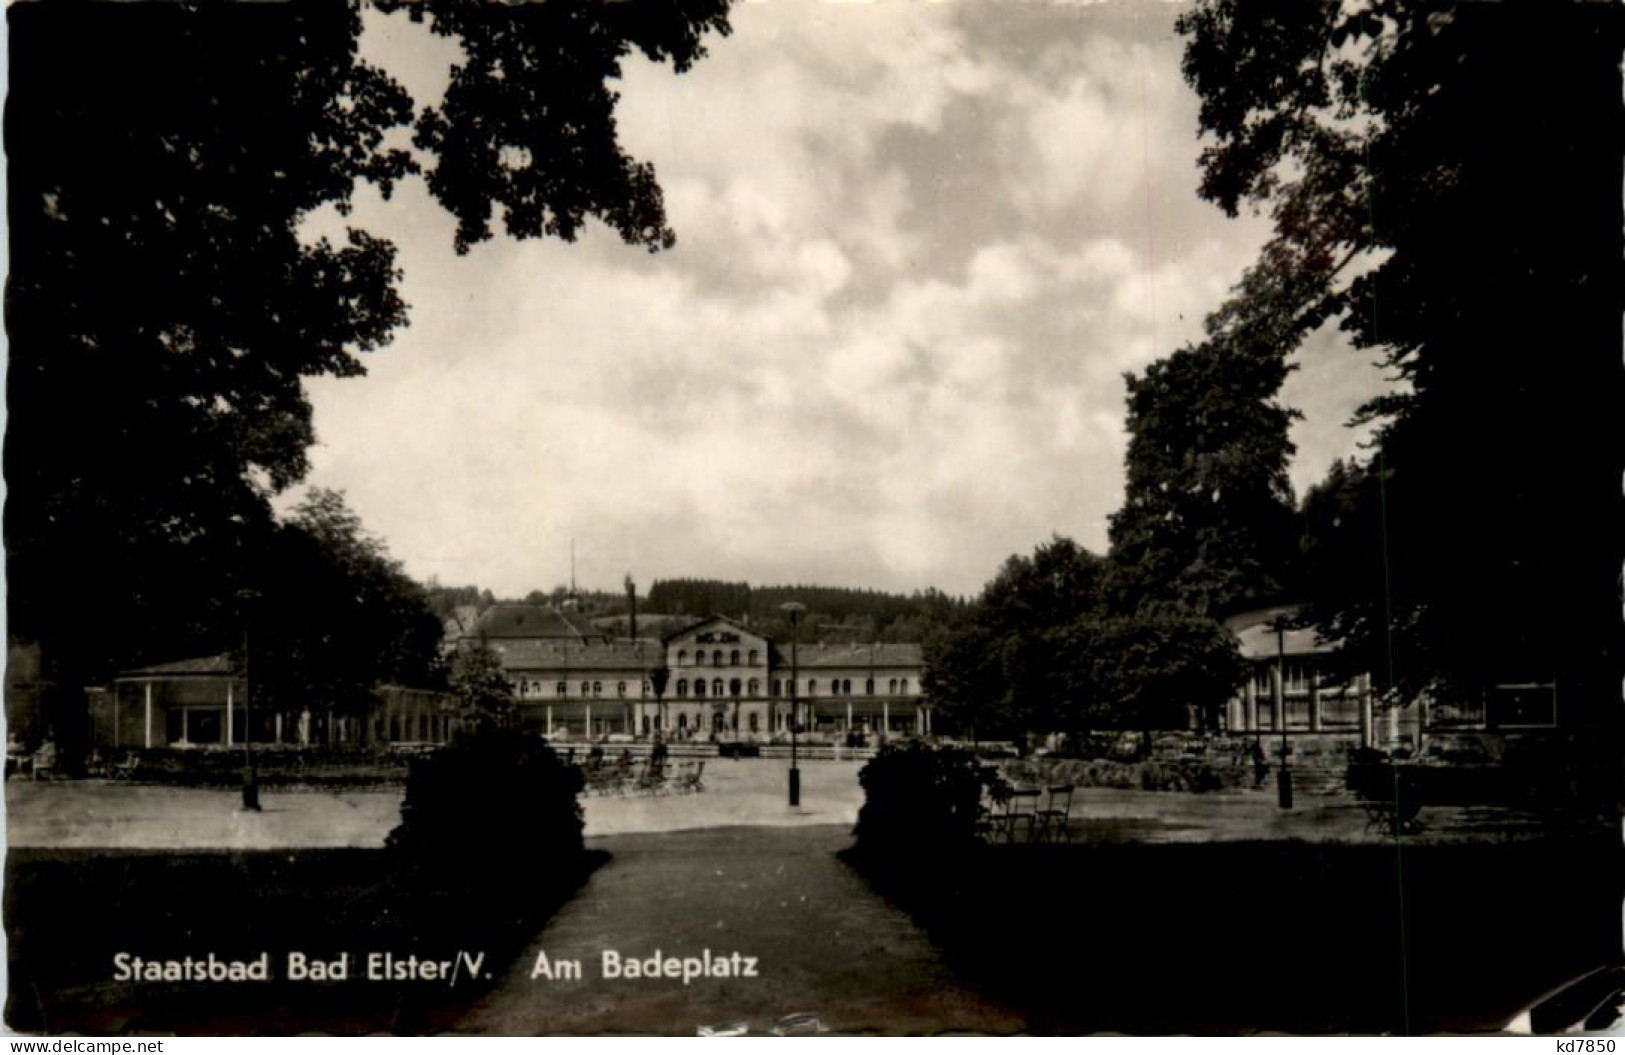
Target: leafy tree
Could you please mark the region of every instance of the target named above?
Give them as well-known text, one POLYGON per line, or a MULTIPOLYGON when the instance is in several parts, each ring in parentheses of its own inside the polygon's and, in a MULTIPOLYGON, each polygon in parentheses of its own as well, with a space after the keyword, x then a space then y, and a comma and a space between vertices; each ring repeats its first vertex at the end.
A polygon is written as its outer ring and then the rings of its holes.
POLYGON ((244 617, 234 598, 275 529, 268 498, 303 477, 314 436, 303 378, 363 374, 362 354, 382 346, 407 317, 392 245, 355 228, 335 243, 301 240, 303 219, 324 206, 347 212, 358 180, 388 192, 420 163, 388 138, 415 120, 415 144, 431 164, 430 190, 458 219, 457 250, 489 236, 491 213, 500 207, 509 235, 574 238, 587 217, 601 218, 629 241, 653 249, 672 244, 652 170, 626 157, 616 142, 609 82, 632 49, 682 70, 703 55, 702 36, 727 31, 725 0, 569 5, 469 5, 433 0, 411 8, 466 51, 445 101, 419 112, 401 85, 358 59, 359 6, 304 0, 280 4, 130 5, 69 2, 10 6, 11 75, 6 124, 10 240, 6 546, 11 632, 41 642, 47 677, 70 691, 130 663, 225 647, 244 617), (85 604, 95 597, 97 622, 118 632, 86 633, 85 604))
POLYGON ((951 728, 974 739, 1001 739, 1014 736, 1017 731, 1015 717, 1007 709, 996 635, 974 619, 926 648, 921 683, 922 690, 940 716, 943 729, 951 728))
POLYGON ((254 563, 259 587, 248 612, 256 689, 265 703, 291 711, 310 707, 333 708, 342 713, 362 713, 373 705, 375 687, 386 682, 424 687, 435 683, 441 633, 423 588, 409 578, 380 541, 368 534, 339 492, 314 488, 273 536, 269 546, 254 563))
POLYGON ((1288 577, 1294 545, 1294 509, 1287 468, 1293 449, 1287 431, 1296 414, 1276 400, 1288 368, 1278 350, 1239 349, 1223 338, 1214 338, 1200 346, 1186 348, 1150 366, 1142 377, 1129 376, 1125 504, 1110 519, 1111 542, 1107 591, 1109 607, 1120 613, 1171 612, 1221 616, 1238 607, 1271 599, 1281 592, 1288 577))
POLYGON ((623 59, 634 49, 655 63, 670 62, 679 74, 705 55, 705 34, 728 35, 727 0, 623 0, 610 4, 472 4, 456 0, 380 0, 384 11, 406 9, 414 20, 428 19, 434 33, 458 40, 464 52, 441 104, 427 108, 417 119, 414 142, 440 160, 428 177, 429 190, 459 222, 455 245, 460 253, 491 236, 492 213, 500 209, 505 231, 515 239, 552 235, 573 242, 588 217, 596 217, 617 231, 626 243, 656 250, 676 244, 652 165, 629 158, 618 142, 614 112, 623 59))
POLYGON ((1618 444, 1597 431, 1616 418, 1623 390, 1618 348, 1621 299, 1621 11, 1617 5, 1568 2, 1447 3, 1442 0, 1276 3, 1264 0, 1205 0, 1181 18, 1187 78, 1201 97, 1203 194, 1233 215, 1246 204, 1269 209, 1275 234, 1221 315, 1222 333, 1286 353, 1323 321, 1336 318, 1358 347, 1376 349, 1409 390, 1370 403, 1364 417, 1380 426, 1373 457, 1357 480, 1345 466, 1316 499, 1322 553, 1345 552, 1363 562, 1314 598, 1316 614, 1381 682, 1406 693, 1427 686, 1468 693, 1500 681, 1560 681, 1571 687, 1568 698, 1591 716, 1614 715, 1621 655, 1617 621, 1622 544, 1618 444), (1346 504, 1352 540, 1330 542, 1323 513, 1346 504), (1348 589, 1355 573, 1371 585, 1348 589))
POLYGON ((1057 536, 1037 547, 1030 558, 1016 555, 1007 559, 997 576, 985 586, 978 602, 980 620, 1000 634, 1043 626, 1061 625, 1100 609, 1100 580, 1103 568, 1101 559, 1069 539, 1057 536))
POLYGON ((499 657, 488 648, 460 648, 452 655, 446 680, 465 726, 478 730, 487 729, 504 730, 516 728, 518 719, 517 705, 499 657))
POLYGON ((437 617, 443 620, 447 618, 459 607, 472 607, 482 611, 496 602, 490 590, 473 585, 461 586, 443 586, 432 578, 425 586, 431 609, 437 617))
POLYGON ((1099 611, 1102 561, 1069 539, 1056 537, 1036 549, 1031 557, 1012 555, 983 590, 965 621, 927 649, 921 687, 952 724, 977 736, 1018 737, 1026 733, 1057 731, 1059 722, 1046 681, 1050 660, 1045 644, 1047 632, 1099 611))
POLYGON ((1141 615, 1128 617, 1086 618, 1050 634, 1049 686, 1057 727, 1073 736, 1102 728, 1150 731, 1199 727, 1218 729, 1221 710, 1243 678, 1245 668, 1235 639, 1222 625, 1202 617, 1141 615))

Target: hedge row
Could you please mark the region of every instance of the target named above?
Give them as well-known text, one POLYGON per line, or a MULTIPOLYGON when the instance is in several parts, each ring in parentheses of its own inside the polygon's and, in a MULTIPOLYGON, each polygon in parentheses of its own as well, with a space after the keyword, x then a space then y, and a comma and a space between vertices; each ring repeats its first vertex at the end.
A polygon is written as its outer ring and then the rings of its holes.
MULTIPOLYGON (((306 752, 272 749, 255 752, 255 769, 258 782, 265 787, 304 787, 339 789, 379 786, 400 787, 406 782, 410 758, 402 755, 370 751, 338 752, 306 752)), ((229 787, 241 784, 245 756, 240 752, 155 749, 131 753, 129 764, 105 765, 92 773, 128 782, 186 787, 229 787)))
POLYGON ((1018 785, 1069 785, 1077 787, 1132 789, 1154 791, 1204 792, 1252 786, 1254 775, 1251 766, 1193 760, 1123 762, 1106 759, 1046 759, 1007 762, 1001 769, 1006 779, 1018 785))

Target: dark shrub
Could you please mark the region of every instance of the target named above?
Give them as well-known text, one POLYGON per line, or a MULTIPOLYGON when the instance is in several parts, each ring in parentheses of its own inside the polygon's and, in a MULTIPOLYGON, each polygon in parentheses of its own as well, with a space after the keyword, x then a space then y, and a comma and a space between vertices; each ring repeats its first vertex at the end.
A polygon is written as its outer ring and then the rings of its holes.
POLYGON ((977 843, 976 829, 983 785, 983 770, 975 755, 960 749, 931 747, 917 742, 884 747, 859 773, 866 800, 859 812, 856 832, 858 849, 866 854, 893 857, 933 857, 968 849, 977 843))
POLYGON ((584 784, 579 769, 565 765, 542 738, 509 728, 487 726, 461 733, 451 744, 413 761, 402 807, 402 823, 389 834, 388 845, 402 855, 402 863, 415 878, 438 890, 482 890, 497 894, 517 892, 551 874, 579 868, 583 853, 583 816, 577 798, 584 784))

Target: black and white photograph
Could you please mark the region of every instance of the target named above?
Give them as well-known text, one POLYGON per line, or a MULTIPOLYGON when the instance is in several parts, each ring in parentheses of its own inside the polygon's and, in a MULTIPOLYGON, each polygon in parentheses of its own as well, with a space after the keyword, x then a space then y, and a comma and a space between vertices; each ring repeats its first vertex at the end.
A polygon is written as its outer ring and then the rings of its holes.
POLYGON ((16 1036, 281 1036, 1608 1035, 1625 1031, 1621 809, 1625 579, 1624 8, 1600 0, 17 0, 6 5, 4 1030, 16 1036))

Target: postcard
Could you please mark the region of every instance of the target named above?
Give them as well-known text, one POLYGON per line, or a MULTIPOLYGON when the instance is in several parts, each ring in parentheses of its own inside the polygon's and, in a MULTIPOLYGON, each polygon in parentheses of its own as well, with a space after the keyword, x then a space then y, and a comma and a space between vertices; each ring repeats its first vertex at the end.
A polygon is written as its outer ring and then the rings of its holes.
POLYGON ((744 0, 140 4, 19 2, 8 6, 6 1028, 40 1035, 913 1035, 1598 1033, 1620 1028, 1620 567, 1619 410, 1621 10, 1604 4, 744 0))

